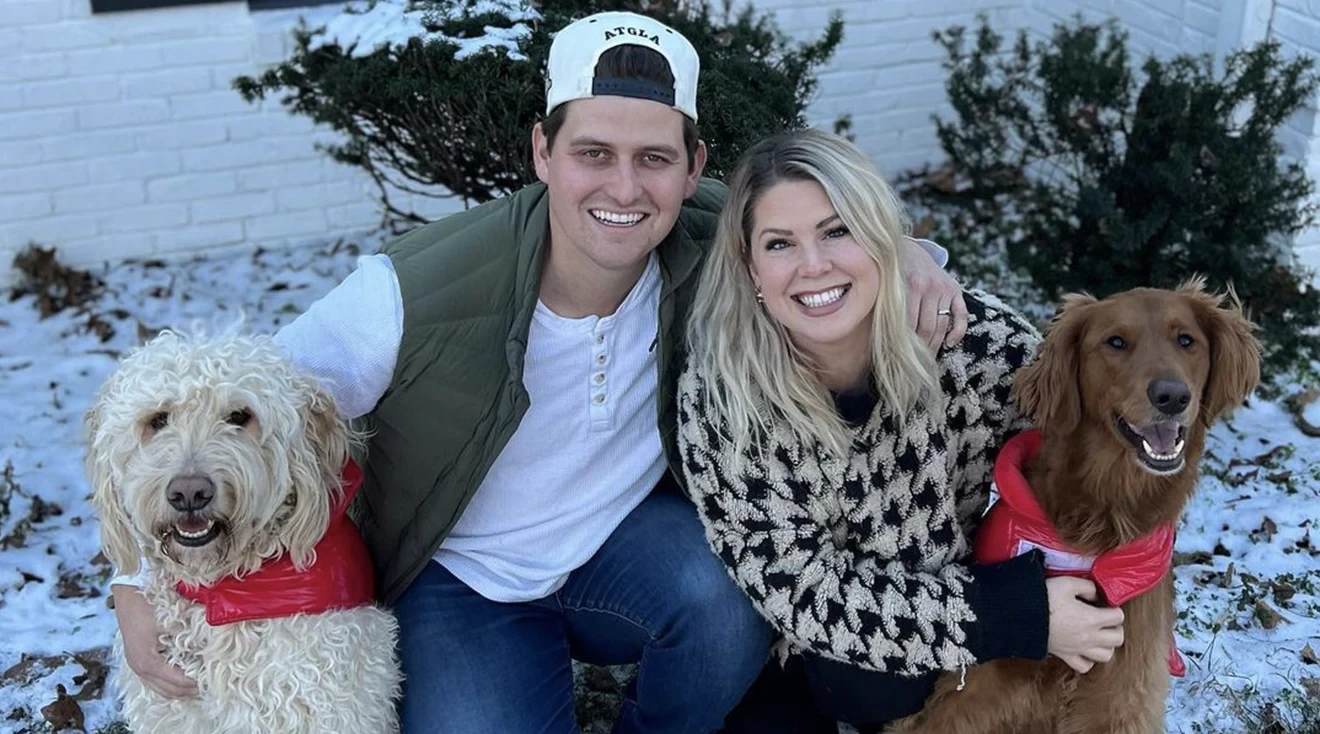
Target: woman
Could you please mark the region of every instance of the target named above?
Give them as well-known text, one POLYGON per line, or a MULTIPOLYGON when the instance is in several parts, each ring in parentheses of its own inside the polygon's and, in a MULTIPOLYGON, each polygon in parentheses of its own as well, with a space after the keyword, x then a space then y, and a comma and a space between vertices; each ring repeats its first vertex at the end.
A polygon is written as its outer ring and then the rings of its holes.
POLYGON ((1028 360, 1039 336, 1026 321, 989 295, 965 293, 970 325, 962 342, 933 354, 906 326, 904 292, 895 249, 907 225, 896 197, 860 151, 842 138, 813 129, 766 139, 748 151, 731 180, 714 247, 701 278, 688 335, 691 353, 679 386, 680 443, 687 485, 696 501, 712 546, 757 607, 782 635, 781 653, 727 724, 730 732, 832 731, 840 718, 868 731, 919 710, 939 673, 1002 657, 1042 658, 1052 652, 1080 671, 1110 658, 1122 639, 1121 610, 1094 607, 1078 597, 1095 598, 1091 582, 1069 578, 1045 579, 1039 552, 991 566, 967 566, 970 537, 988 502, 993 454, 1010 434, 1029 425, 1008 401, 1012 373, 1028 360))

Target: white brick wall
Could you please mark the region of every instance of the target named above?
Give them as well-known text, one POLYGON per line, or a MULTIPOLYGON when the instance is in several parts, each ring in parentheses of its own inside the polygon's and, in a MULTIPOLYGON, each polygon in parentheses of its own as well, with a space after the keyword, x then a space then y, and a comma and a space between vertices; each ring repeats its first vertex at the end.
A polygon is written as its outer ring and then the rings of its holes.
MULTIPOLYGON (((92 16, 88 0, 0 0, 0 281, 5 280, 13 253, 30 241, 61 246, 66 259, 79 265, 134 256, 162 256, 210 247, 290 244, 369 229, 380 223, 370 183, 355 170, 336 164, 313 147, 326 137, 305 119, 287 115, 278 104, 246 105, 230 87, 231 79, 287 57, 289 32, 299 12, 321 19, 337 11, 334 7, 252 14, 243 1, 92 16)), ((827 124, 842 113, 852 114, 857 142, 891 175, 941 159, 929 116, 949 112, 943 90, 942 54, 930 34, 987 12, 997 29, 1028 27, 1041 32, 1078 11, 1091 20, 1115 13, 1130 30, 1134 53, 1221 52, 1273 35, 1289 53, 1320 52, 1320 0, 754 0, 759 9, 775 12, 779 25, 801 39, 818 37, 833 9, 842 10, 846 24, 844 44, 820 76, 819 93, 807 112, 812 123, 827 124)), ((1281 135, 1290 155, 1307 161, 1312 178, 1320 179, 1320 125, 1314 104, 1281 135)), ((1298 255, 1320 268, 1320 228, 1298 238, 1298 255)), ((459 202, 408 202, 433 217, 458 208, 459 202)))
POLYGON ((756 8, 774 12, 780 26, 800 40, 818 39, 833 9, 841 10, 845 21, 844 40, 829 65, 820 71, 817 98, 807 111, 810 122, 828 127, 840 114, 851 114, 856 143, 874 158, 888 176, 941 159, 930 116, 936 112, 949 113, 944 94, 943 52, 931 38, 932 32, 957 24, 972 25, 978 12, 986 12, 996 27, 1019 27, 1027 21, 1025 0, 756 0, 756 8))
POLYGON ((1117 17, 1129 32, 1129 50, 1137 61, 1149 53, 1165 58, 1180 53, 1212 53, 1216 51, 1220 30, 1220 20, 1225 6, 1243 0, 1028 0, 1031 7, 1032 28, 1047 34, 1054 23, 1070 21, 1077 13, 1089 21, 1099 21, 1111 16, 1117 17))
MULTIPOLYGON (((1277 0, 1270 27, 1273 37, 1279 40, 1285 53, 1291 55, 1309 54, 1314 58, 1320 58, 1320 0, 1277 0)), ((1307 109, 1293 118, 1281 136, 1288 154, 1304 162, 1310 178, 1320 186, 1320 100, 1313 96, 1307 109)), ((1294 244, 1295 252, 1299 260, 1320 273, 1320 224, 1301 234, 1294 244)), ((1320 191, 1312 200, 1320 207, 1320 191)))
MULTIPOLYGON (((82 265, 134 256, 164 256, 217 246, 256 244, 278 246, 371 229, 380 223, 369 180, 354 169, 334 163, 313 147, 319 138, 308 120, 290 116, 276 103, 247 105, 230 86, 231 79, 286 57, 298 11, 250 13, 245 2, 238 2, 93 15, 88 0, 0 0, 0 281, 6 280, 13 254, 31 241, 59 247, 65 260, 82 265)), ((457 202, 416 202, 429 217, 457 209, 457 202)), ((332 6, 301 11, 315 17, 334 13, 332 6)))

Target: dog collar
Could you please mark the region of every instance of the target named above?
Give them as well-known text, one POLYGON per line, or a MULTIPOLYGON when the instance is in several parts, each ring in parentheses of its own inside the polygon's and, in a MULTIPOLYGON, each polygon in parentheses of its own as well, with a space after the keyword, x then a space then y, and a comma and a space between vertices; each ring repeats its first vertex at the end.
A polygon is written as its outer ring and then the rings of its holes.
MULTIPOLYGON (((1087 578, 1095 582, 1109 604, 1118 606, 1155 588, 1171 570, 1175 532, 1172 524, 1161 525, 1150 533, 1129 543, 1096 556, 1079 553, 1062 540, 1040 506, 1025 477, 1024 465, 1039 453, 1042 441, 1041 431, 1033 429, 1018 434, 1005 443, 995 461, 994 478, 1000 497, 983 519, 975 540, 975 560, 982 564, 997 563, 1038 549, 1045 555, 1046 576, 1068 575, 1087 578)), ((1170 673, 1178 677, 1185 673, 1185 665, 1171 640, 1169 658, 1170 673)))
POLYGON ((287 553, 268 560, 258 569, 243 576, 228 576, 209 586, 193 586, 180 582, 176 587, 181 596, 205 605, 207 623, 215 626, 245 621, 286 617, 301 614, 316 614, 335 609, 369 606, 374 600, 374 573, 369 554, 356 526, 346 512, 363 481, 363 471, 351 460, 346 463, 342 475, 344 490, 343 498, 332 510, 327 532, 314 548, 315 561, 302 571, 297 570, 287 553))

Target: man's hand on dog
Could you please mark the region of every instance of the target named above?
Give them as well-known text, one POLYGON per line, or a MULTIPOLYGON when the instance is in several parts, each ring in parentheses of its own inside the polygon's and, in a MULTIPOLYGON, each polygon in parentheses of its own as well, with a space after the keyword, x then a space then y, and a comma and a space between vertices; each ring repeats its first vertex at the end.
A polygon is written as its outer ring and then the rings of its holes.
POLYGON ((1050 612, 1049 621, 1048 652, 1056 656, 1079 673, 1085 674, 1096 664, 1110 661, 1124 640, 1124 614, 1121 608, 1096 606, 1098 599, 1096 586, 1091 580, 1060 575, 1046 580, 1050 612))
POLYGON ((179 668, 168 663, 159 647, 159 632, 151 607, 138 588, 126 585, 112 585, 116 613, 123 642, 126 662, 148 688, 168 698, 191 698, 199 695, 198 685, 179 668))

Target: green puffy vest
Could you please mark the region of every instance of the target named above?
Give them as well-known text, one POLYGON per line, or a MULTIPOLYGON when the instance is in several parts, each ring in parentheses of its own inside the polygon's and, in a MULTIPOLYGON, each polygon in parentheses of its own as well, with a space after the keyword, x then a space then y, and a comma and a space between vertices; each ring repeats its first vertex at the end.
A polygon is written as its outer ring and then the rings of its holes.
MULTIPOLYGON (((536 184, 511 195, 414 230, 384 247, 398 276, 405 324, 392 384, 361 426, 371 432, 362 464, 366 477, 354 512, 375 562, 379 595, 387 604, 395 602, 438 549, 518 425, 530 402, 521 379, 529 329, 536 304, 548 230, 548 199, 545 185, 536 184)), ((657 339, 660 390, 658 422, 671 472, 678 477, 675 396, 683 328, 696 285, 698 270, 713 237, 726 189, 716 181, 703 178, 696 194, 685 202, 674 229, 657 249, 663 281, 657 339)))

